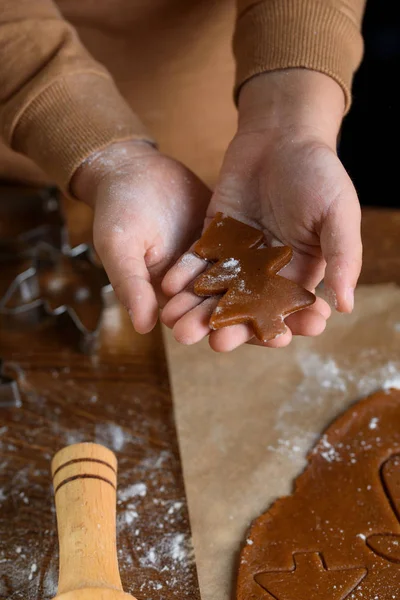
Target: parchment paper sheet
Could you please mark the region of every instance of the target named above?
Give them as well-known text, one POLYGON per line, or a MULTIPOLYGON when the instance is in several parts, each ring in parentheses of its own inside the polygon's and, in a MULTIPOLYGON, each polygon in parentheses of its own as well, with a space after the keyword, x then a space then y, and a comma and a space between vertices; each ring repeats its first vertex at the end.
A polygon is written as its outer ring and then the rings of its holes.
POLYGON ((246 346, 226 355, 213 354, 206 342, 193 347, 178 346, 167 331, 166 336, 176 414, 202 600, 227 600, 232 598, 237 555, 252 520, 268 508, 274 498, 290 493, 293 480, 304 467, 306 454, 326 426, 339 414, 359 398, 385 385, 400 384, 400 288, 388 285, 361 287, 357 292, 355 313, 351 316, 333 315, 323 336, 314 339, 298 338, 285 350, 272 350, 246 346))

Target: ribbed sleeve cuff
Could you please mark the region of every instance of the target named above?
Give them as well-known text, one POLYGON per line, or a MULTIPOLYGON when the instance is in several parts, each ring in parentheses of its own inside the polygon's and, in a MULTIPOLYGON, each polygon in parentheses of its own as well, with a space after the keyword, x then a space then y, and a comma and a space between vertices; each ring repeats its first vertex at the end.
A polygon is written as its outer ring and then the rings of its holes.
POLYGON ((249 78, 264 72, 290 68, 306 68, 322 72, 332 77, 342 88, 345 95, 347 113, 351 102, 351 88, 353 76, 361 61, 363 50, 363 41, 358 27, 350 18, 324 0, 268 0, 256 4, 247 9, 238 19, 234 40, 234 50, 237 66, 235 95, 237 99, 241 87, 249 78))
POLYGON ((9 133, 10 144, 13 149, 24 154, 30 158, 57 184, 68 193, 71 179, 78 167, 92 154, 115 142, 136 139, 155 143, 121 96, 111 78, 92 72, 82 72, 69 75, 50 84, 14 117, 9 133))

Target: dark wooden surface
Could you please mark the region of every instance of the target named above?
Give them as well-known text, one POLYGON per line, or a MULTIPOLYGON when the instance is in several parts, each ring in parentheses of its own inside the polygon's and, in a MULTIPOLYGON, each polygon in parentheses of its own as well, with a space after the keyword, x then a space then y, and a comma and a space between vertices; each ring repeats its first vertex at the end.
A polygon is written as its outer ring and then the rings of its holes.
POLYGON ((385 209, 365 209, 363 215, 362 228, 364 252, 363 270, 360 279, 360 283, 370 284, 379 283, 394 282, 400 285, 400 211, 385 209))
MULTIPOLYGON (((6 371, 18 377, 22 395, 22 407, 0 410, 0 600, 48 600, 55 594, 57 581, 57 541, 50 474, 50 459, 57 450, 67 444, 85 440, 101 442, 116 452, 119 463, 118 542, 121 573, 125 589, 141 600, 199 599, 195 568, 190 549, 190 533, 164 352, 159 329, 144 337, 134 334, 125 313, 117 307, 106 309, 99 352, 92 357, 84 356, 64 342, 59 330, 48 323, 29 332, 0 332, 0 354, 6 362, 6 371)), ((393 211, 369 211, 364 214, 363 226, 365 258, 361 281, 365 283, 400 282, 400 214, 393 211)), ((72 204, 69 215, 74 245, 87 238, 88 220, 84 210, 72 204)))
MULTIPOLYGON (((68 336, 50 322, 23 332, 0 330, 0 356, 4 359, 6 373, 18 378, 23 403, 17 408, 0 409, 0 600, 48 600, 56 594, 58 565, 57 536, 50 473, 50 461, 56 451, 67 444, 83 441, 99 442, 114 450, 118 459, 118 549, 121 574, 125 590, 140 600, 199 598, 196 572, 190 542, 190 532, 166 363, 160 329, 147 336, 135 335, 125 312, 115 305, 105 311, 99 350, 94 356, 84 356, 68 342, 68 336)), ((88 220, 84 209, 72 205, 69 215, 74 245, 88 237, 88 220)))

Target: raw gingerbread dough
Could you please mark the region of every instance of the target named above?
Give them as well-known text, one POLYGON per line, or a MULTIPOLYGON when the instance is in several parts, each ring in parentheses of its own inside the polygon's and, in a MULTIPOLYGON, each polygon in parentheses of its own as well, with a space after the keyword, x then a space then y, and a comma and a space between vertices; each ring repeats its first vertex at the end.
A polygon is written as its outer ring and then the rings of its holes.
POLYGON ((265 247, 263 232, 234 219, 218 213, 195 247, 194 252, 202 258, 216 263, 196 279, 194 287, 195 293, 200 296, 208 296, 224 294, 210 318, 210 328, 217 329, 235 324, 246 323, 251 325, 257 338, 266 342, 284 333, 286 329, 284 318, 314 303, 316 296, 293 282, 276 274, 292 259, 292 249, 286 246, 265 247))
POLYGON ((191 521, 193 539, 202 600, 232 600, 235 594, 239 550, 251 523, 278 498, 291 493, 293 480, 305 469, 305 458, 328 425, 357 400, 385 387, 400 385, 400 288, 392 285, 359 286, 356 292, 355 310, 350 316, 334 312, 328 322, 327 334, 313 338, 296 336, 290 345, 278 351, 266 350, 247 344, 230 353, 214 353, 206 340, 194 346, 183 346, 175 341, 170 330, 164 328, 168 354, 176 418, 191 521))
POLYGON ((379 392, 353 406, 331 425, 309 456, 307 468, 297 480, 293 495, 279 499, 268 511, 254 522, 241 553, 237 589, 237 600, 375 600, 399 599, 400 592, 400 389, 379 392))

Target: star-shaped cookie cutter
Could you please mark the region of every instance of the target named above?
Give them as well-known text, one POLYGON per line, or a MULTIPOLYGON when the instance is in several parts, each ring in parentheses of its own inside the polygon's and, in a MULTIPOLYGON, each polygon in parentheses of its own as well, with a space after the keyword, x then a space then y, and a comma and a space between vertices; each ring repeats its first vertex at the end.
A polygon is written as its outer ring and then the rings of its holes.
POLYGON ((91 247, 85 244, 61 251, 45 243, 39 243, 30 261, 30 265, 14 278, 0 302, 0 325, 16 327, 36 324, 50 317, 61 323, 72 325, 78 334, 80 349, 86 353, 92 353, 96 348, 103 309, 112 304, 113 297, 112 288, 105 272, 99 265, 91 247))
POLYGON ((38 189, 18 186, 0 186, 1 199, 0 206, 0 262, 33 256, 36 245, 44 242, 62 251, 69 248, 68 232, 61 204, 60 193, 56 187, 50 186, 38 189))
POLYGON ((80 349, 87 354, 96 350, 103 309, 112 304, 114 299, 112 288, 104 271, 100 266, 91 247, 85 244, 71 248, 59 190, 53 186, 37 189, 14 186, 0 186, 0 265, 8 275, 0 289, 0 326, 23 327, 51 318, 60 323, 65 323, 64 333, 77 333, 80 349), (71 275, 74 271, 80 285, 74 285, 71 275), (65 272, 62 268, 69 264, 75 266, 65 272))

